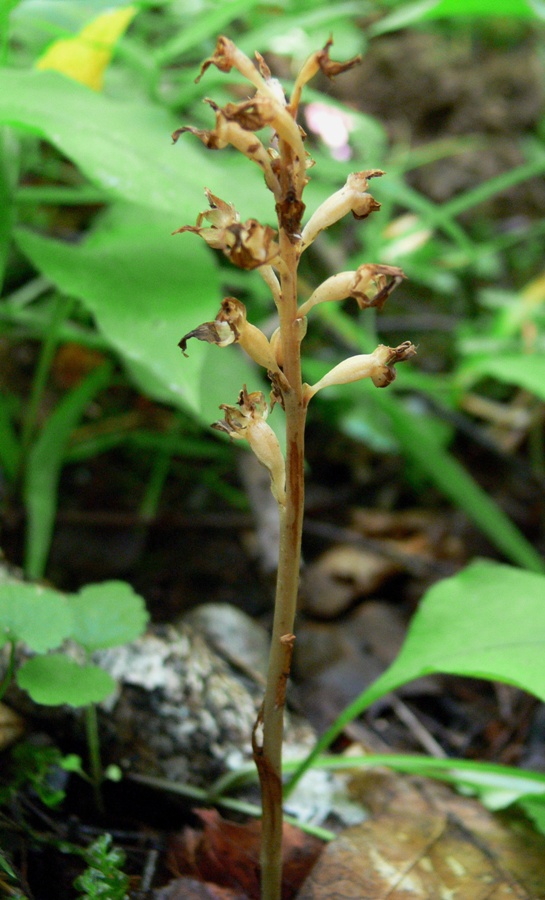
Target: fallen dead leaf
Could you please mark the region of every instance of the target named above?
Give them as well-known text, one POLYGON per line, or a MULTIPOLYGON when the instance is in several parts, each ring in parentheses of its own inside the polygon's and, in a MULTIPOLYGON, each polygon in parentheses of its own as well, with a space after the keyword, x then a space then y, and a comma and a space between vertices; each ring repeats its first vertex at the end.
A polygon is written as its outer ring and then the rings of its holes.
POLYGON ((249 900, 248 895, 212 884, 206 883, 195 878, 183 877, 172 881, 165 887, 154 892, 153 896, 153 900, 249 900))
MULTIPOLYGON (((204 826, 203 832, 188 828, 170 842, 169 869, 177 875, 188 875, 195 879, 201 879, 211 890, 214 885, 235 890, 234 900, 240 897, 256 900, 260 897, 259 874, 259 862, 261 823, 253 820, 243 825, 222 818, 216 810, 197 810, 196 814, 204 826)), ((283 875, 282 900, 291 900, 313 866, 324 845, 321 841, 285 823, 283 841, 283 875)), ((160 900, 170 900, 169 894, 160 900)), ((223 895, 218 895, 218 900, 224 900, 223 895)))
POLYGON ((352 792, 373 812, 373 817, 362 824, 348 829, 326 848, 297 896, 297 900, 410 900, 543 900, 545 896, 545 838, 535 832, 525 820, 509 817, 501 818, 489 812, 477 801, 457 795, 444 785, 382 772, 366 772, 352 779, 352 792))
POLYGON ((340 615, 359 597, 369 595, 399 570, 398 566, 380 554, 346 544, 335 546, 324 552, 315 562, 308 565, 305 570, 303 585, 303 608, 307 614, 324 618, 333 618, 340 615))

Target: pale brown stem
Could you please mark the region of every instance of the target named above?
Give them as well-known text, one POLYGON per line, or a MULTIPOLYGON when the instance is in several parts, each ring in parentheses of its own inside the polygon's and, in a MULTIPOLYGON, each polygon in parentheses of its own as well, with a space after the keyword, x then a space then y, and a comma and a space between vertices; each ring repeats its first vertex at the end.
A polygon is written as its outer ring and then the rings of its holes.
POLYGON ((280 233, 281 254, 287 268, 281 278, 282 300, 279 310, 284 359, 284 373, 290 386, 284 393, 286 420, 286 504, 280 513, 280 542, 274 620, 265 699, 259 722, 263 728, 262 746, 254 749, 261 784, 263 809, 261 858, 262 900, 279 900, 281 887, 282 851, 282 752, 285 691, 290 669, 293 644, 293 633, 299 582, 304 496, 304 435, 306 412, 303 400, 300 355, 300 330, 296 326, 297 308, 297 273, 298 253, 285 234, 280 233))

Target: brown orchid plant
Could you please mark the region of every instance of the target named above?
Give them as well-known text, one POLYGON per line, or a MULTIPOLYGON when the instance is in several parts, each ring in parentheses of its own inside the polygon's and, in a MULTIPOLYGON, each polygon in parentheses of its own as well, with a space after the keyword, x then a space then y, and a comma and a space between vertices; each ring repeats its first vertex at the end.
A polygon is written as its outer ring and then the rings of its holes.
POLYGON ((220 107, 207 99, 215 115, 215 127, 208 131, 185 126, 172 134, 175 142, 183 132, 191 132, 212 150, 233 146, 261 168, 267 189, 274 195, 277 229, 251 218, 242 223, 235 207, 206 190, 209 209, 199 214, 195 226, 185 225, 174 233, 193 232, 205 240, 209 246, 222 251, 238 268, 257 270, 269 288, 278 313, 278 327, 270 338, 248 320, 245 305, 234 297, 225 297, 214 320, 201 324, 182 338, 179 345, 184 353, 190 337, 222 347, 237 343, 268 374, 272 387, 269 401, 263 392, 242 389, 235 405, 222 404, 224 419, 211 426, 236 439, 245 439, 270 475, 272 492, 279 508, 280 538, 274 620, 265 699, 254 728, 252 746, 261 785, 263 815, 262 826, 261 879, 263 900, 277 900, 280 896, 282 829, 282 746, 284 705, 295 637, 293 633, 299 581, 304 492, 304 437, 307 406, 313 395, 326 387, 370 378, 377 387, 386 387, 396 378, 395 364, 410 358, 417 352, 409 340, 394 348, 379 345, 373 353, 346 358, 312 386, 302 382, 301 347, 311 310, 322 302, 355 299, 360 309, 371 307, 381 309, 391 292, 406 277, 400 268, 377 264, 363 264, 355 271, 342 272, 326 279, 302 304, 299 300, 297 275, 300 258, 321 232, 351 212, 356 219, 364 219, 381 207, 367 190, 369 181, 384 174, 378 169, 350 174, 345 185, 319 206, 303 226, 304 208, 303 195, 312 161, 304 147, 304 133, 296 121, 303 87, 319 70, 331 78, 355 66, 360 56, 340 64, 329 59, 330 40, 306 61, 297 77, 289 101, 261 55, 256 52, 257 65, 228 38, 220 36, 214 54, 203 63, 198 80, 212 64, 224 73, 235 69, 256 88, 252 98, 220 107), (266 417, 277 404, 285 411, 286 458, 266 417), (264 129, 269 141, 256 136, 264 129))

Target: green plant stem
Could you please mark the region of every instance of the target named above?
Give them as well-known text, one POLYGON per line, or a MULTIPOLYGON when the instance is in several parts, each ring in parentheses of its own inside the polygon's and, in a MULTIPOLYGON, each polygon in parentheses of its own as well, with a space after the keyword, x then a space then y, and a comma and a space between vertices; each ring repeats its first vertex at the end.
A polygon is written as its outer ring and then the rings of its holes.
POLYGON ((97 712, 95 704, 89 704, 85 709, 85 724, 90 766, 90 772, 96 806, 101 813, 104 809, 101 787, 103 775, 100 753, 100 747, 97 712))
POLYGON ((281 278, 280 324, 284 357, 284 373, 290 386, 284 393, 286 420, 286 506, 280 508, 280 533, 279 556, 273 628, 266 690, 262 714, 263 743, 257 748, 254 734, 254 755, 260 778, 263 804, 261 858, 262 900, 279 900, 281 887, 282 847, 282 754, 283 726, 286 686, 290 671, 294 637, 293 632, 298 592, 304 497, 304 434, 306 411, 303 401, 300 353, 300 334, 296 322, 297 300, 297 252, 287 235, 280 231, 281 256, 286 266, 281 278))
MULTIPOLYGON (((210 796, 209 792, 204 789, 178 782, 173 782, 163 778, 133 773, 128 773, 127 779, 150 787, 159 790, 171 793, 194 800, 201 804, 209 804, 223 808, 239 814, 258 818, 263 814, 260 806, 235 798, 224 796, 210 796)), ((336 836, 334 832, 316 825, 303 822, 292 816, 286 815, 284 821, 298 828, 305 833, 316 836, 320 839, 328 842, 334 840, 336 836)), ((255 780, 255 767, 252 766, 252 772, 255 780)))
POLYGON ((49 326, 42 345, 29 401, 26 407, 22 429, 21 444, 21 453, 19 465, 18 477, 22 476, 36 427, 37 414, 43 397, 51 366, 58 343, 60 327, 68 315, 72 302, 58 295, 54 302, 49 326))

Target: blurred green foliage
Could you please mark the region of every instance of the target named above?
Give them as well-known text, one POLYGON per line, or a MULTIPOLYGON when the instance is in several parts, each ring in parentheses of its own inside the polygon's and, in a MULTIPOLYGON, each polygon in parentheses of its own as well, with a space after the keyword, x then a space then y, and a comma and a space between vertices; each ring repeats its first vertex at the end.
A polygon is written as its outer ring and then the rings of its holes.
MULTIPOLYGON (((202 86, 193 84, 200 62, 212 52, 218 32, 226 32, 250 55, 256 48, 280 60, 288 90, 292 69, 333 33, 338 58, 363 53, 378 34, 405 28, 447 27, 466 41, 487 17, 504 16, 529 28, 544 15, 539 0, 388 2, 344 2, 334 5, 308 0, 284 0, 273 6, 256 0, 165 0, 136 2, 137 14, 116 47, 100 94, 57 71, 36 71, 36 63, 53 41, 71 39, 107 9, 120 9, 127 4, 92 0, 23 0, 3 8, 5 25, 0 76, 0 271, 5 289, 0 305, 0 329, 6 340, 38 339, 43 344, 29 396, 22 397, 8 384, 0 396, 0 461, 9 490, 24 497, 27 519, 26 572, 39 578, 46 569, 56 510, 60 470, 69 460, 106 446, 98 441, 74 447, 69 440, 93 398, 98 397, 120 376, 147 396, 206 426, 216 417, 218 404, 233 401, 242 385, 261 378, 238 350, 199 345, 184 361, 176 344, 181 335, 214 315, 225 292, 243 290, 257 325, 271 315, 259 277, 231 271, 190 235, 170 237, 181 224, 193 223, 204 205, 203 186, 236 204, 242 216, 272 221, 273 208, 258 169, 233 152, 210 153, 187 135, 173 147, 169 135, 181 123, 205 125, 211 120, 201 101, 208 93, 221 103, 235 88, 237 78, 208 69, 202 86), (43 423, 43 401, 56 349, 70 341, 101 352, 104 363, 64 395, 43 423)), ((517 248, 524 244, 527 258, 538 259, 544 225, 530 221, 508 234, 485 226, 479 211, 487 201, 545 171, 545 148, 539 134, 519 143, 524 162, 439 204, 412 186, 411 175, 425 164, 462 151, 463 139, 437 140, 416 148, 389 146, 383 126, 373 118, 351 108, 350 160, 337 161, 316 137, 309 149, 316 163, 306 197, 310 212, 355 169, 383 166, 389 173, 374 190, 383 205, 380 219, 360 227, 348 246, 336 230, 324 237, 318 267, 327 274, 330 258, 350 270, 365 260, 402 265, 411 281, 404 291, 414 314, 420 294, 460 313, 440 373, 408 366, 388 392, 371 392, 366 385, 341 390, 318 402, 337 428, 385 452, 402 452, 416 470, 470 516, 508 559, 530 569, 543 570, 543 561, 517 528, 448 450, 455 434, 448 416, 462 410, 467 393, 502 398, 519 389, 542 401, 545 381, 543 286, 539 269, 517 268, 517 248)), ((311 318, 316 337, 304 366, 310 380, 343 358, 347 345, 365 353, 379 341, 380 320, 342 308, 311 318), (325 332, 337 342, 323 350, 319 336, 325 332)), ((158 459, 185 452, 169 432, 153 436, 158 459)), ((531 464, 543 475, 545 459, 536 421, 531 464)), ((336 100, 310 89, 307 99, 343 109, 336 100)), ((127 434, 109 435, 110 444, 128 439, 127 434)), ((76 41, 67 52, 84 53, 76 41)))

